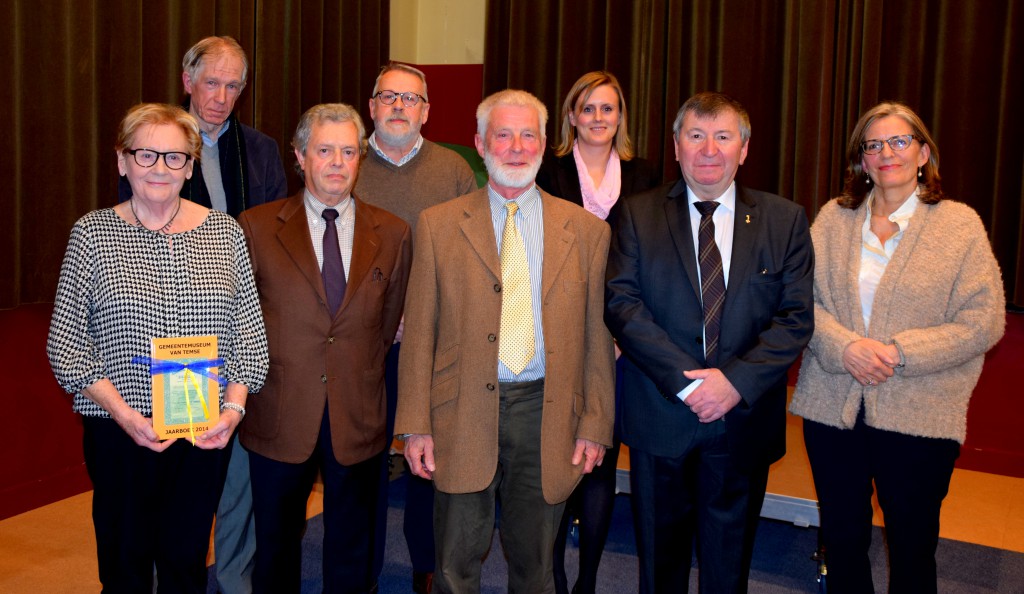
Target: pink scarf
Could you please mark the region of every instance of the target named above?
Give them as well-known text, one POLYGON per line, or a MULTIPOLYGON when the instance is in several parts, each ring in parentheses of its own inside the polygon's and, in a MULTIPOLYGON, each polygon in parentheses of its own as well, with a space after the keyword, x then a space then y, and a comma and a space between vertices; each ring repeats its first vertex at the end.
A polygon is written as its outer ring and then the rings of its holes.
POLYGON ((621 165, 616 150, 612 148, 605 169, 605 174, 600 186, 596 188, 583 161, 576 141, 573 146, 573 154, 577 168, 584 208, 602 219, 606 219, 611 209, 618 199, 621 189, 621 165))

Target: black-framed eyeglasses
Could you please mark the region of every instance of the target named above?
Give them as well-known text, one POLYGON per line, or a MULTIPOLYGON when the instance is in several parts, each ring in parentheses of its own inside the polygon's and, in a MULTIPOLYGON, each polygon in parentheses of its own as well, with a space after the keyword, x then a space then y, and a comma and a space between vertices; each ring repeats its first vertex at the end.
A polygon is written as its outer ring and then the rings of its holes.
POLYGON ((381 90, 373 96, 385 105, 393 105, 400 96, 402 102, 405 107, 415 107, 421 100, 426 103, 427 101, 426 97, 412 92, 398 92, 387 90, 381 90))
POLYGON ((172 170, 179 170, 186 166, 192 156, 184 152, 160 152, 149 149, 133 149, 125 151, 132 155, 135 161, 139 166, 148 168, 154 166, 160 157, 163 157, 165 165, 172 170))
POLYGON ((863 154, 872 155, 880 153, 883 149, 884 144, 888 144, 894 152, 900 152, 906 150, 914 140, 920 140, 914 135, 910 134, 893 136, 886 139, 873 139, 867 140, 861 143, 861 147, 863 154))

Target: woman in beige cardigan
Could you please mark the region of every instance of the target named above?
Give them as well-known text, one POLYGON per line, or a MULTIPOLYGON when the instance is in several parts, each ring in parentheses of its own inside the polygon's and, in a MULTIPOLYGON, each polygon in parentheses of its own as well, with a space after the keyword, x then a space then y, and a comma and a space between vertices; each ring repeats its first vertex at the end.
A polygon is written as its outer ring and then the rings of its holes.
POLYGON ((1005 323, 1005 304, 1000 272, 980 218, 969 206, 946 199, 940 188, 937 148, 920 118, 904 104, 882 103, 860 117, 847 148, 849 162, 843 195, 823 206, 811 230, 815 248, 815 333, 804 355, 791 412, 804 417, 804 435, 821 509, 821 541, 827 553, 830 592, 873 592, 870 561, 872 479, 884 514, 890 561, 890 592, 935 592, 936 584, 935 552, 939 530, 939 513, 966 430, 967 404, 981 372, 984 355, 1002 336, 1005 323))

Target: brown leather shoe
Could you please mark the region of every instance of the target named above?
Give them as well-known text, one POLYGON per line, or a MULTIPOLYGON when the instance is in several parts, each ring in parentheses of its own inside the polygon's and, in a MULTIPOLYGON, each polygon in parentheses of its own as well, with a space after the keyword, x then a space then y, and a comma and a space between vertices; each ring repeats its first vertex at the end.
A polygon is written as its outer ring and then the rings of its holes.
POLYGON ((414 571, 412 580, 413 584, 413 592, 417 594, 431 594, 433 578, 434 574, 431 572, 418 572, 414 571))

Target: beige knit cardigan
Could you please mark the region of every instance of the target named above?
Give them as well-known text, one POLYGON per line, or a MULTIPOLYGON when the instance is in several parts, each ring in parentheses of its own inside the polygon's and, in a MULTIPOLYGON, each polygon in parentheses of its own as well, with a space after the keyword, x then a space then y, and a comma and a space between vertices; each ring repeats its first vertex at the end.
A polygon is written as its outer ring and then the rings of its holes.
POLYGON ((862 405, 867 426, 918 436, 955 439, 962 444, 966 436, 966 417, 969 399, 981 373, 984 355, 1003 335, 1005 324, 1005 300, 1000 271, 979 216, 968 205, 947 200, 931 205, 919 204, 878 285, 873 304, 869 329, 864 327, 858 283, 866 202, 855 210, 841 208, 834 199, 823 207, 811 228, 816 260, 814 287, 815 329, 803 359, 790 411, 807 419, 839 428, 852 428, 862 405), (898 347, 905 365, 886 381, 875 386, 862 386, 843 368, 842 355, 846 346, 864 336, 898 347))

